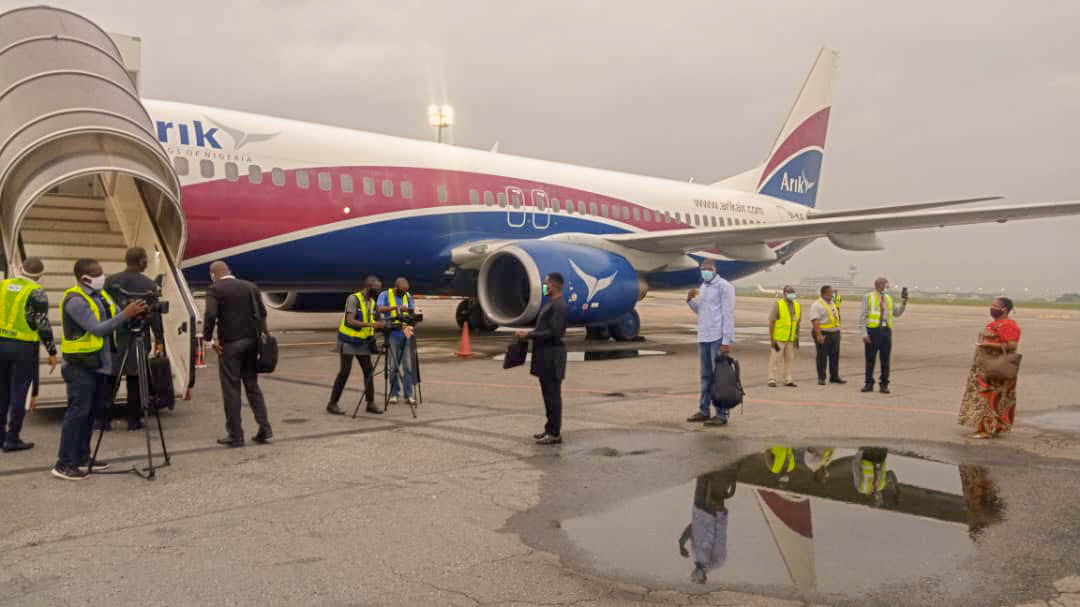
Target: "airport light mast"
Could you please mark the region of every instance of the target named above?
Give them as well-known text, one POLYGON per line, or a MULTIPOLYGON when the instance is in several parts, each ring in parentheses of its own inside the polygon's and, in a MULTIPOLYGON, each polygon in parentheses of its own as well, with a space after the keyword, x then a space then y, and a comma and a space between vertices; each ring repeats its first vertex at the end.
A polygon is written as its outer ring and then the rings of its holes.
POLYGON ((453 125, 454 119, 454 114, 453 109, 450 105, 444 104, 440 105, 436 104, 431 104, 428 108, 429 125, 437 129, 437 142, 442 143, 442 130, 453 125))

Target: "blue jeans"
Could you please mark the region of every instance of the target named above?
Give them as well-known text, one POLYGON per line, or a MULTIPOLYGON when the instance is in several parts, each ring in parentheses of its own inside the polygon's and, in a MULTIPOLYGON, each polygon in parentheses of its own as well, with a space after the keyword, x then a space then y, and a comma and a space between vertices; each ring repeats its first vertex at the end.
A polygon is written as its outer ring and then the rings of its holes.
MULTIPOLYGON (((701 381, 700 412, 707 417, 711 415, 712 394, 715 360, 721 353, 721 339, 710 342, 699 342, 700 373, 701 381)), ((717 407, 716 409, 718 417, 727 417, 727 410, 717 407)))
POLYGON ((87 464, 90 458, 90 444, 94 420, 103 416, 108 387, 108 377, 91 370, 70 363, 63 366, 62 375, 67 385, 68 405, 63 421, 57 466, 77 466, 87 464))
POLYGON ((396 331, 390 334, 389 362, 390 384, 390 397, 398 396, 402 387, 406 398, 411 398, 413 392, 414 362, 413 345, 411 341, 407 340, 402 332, 396 331), (400 383, 404 385, 399 387, 399 378, 398 369, 400 365, 402 377, 400 383))

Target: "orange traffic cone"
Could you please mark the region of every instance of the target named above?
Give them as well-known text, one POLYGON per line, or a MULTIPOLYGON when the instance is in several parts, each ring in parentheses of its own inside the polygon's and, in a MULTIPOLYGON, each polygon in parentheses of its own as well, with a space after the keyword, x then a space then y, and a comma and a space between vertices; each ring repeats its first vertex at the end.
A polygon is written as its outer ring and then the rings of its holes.
POLYGON ((204 340, 200 337, 198 340, 195 355, 195 368, 206 368, 205 355, 205 345, 204 340))
POLYGON ((471 349, 469 330, 469 327, 467 321, 463 325, 462 334, 459 346, 459 351, 455 354, 460 358, 465 358, 472 357, 474 354, 471 349))

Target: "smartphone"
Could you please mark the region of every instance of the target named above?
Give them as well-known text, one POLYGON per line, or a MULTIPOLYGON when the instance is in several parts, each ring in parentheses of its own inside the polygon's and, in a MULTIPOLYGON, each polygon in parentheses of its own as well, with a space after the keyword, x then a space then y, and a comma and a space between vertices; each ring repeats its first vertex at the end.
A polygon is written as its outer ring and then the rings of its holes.
POLYGON ((906 286, 902 288, 901 294, 901 298, 904 299, 908 298, 908 289, 906 286))

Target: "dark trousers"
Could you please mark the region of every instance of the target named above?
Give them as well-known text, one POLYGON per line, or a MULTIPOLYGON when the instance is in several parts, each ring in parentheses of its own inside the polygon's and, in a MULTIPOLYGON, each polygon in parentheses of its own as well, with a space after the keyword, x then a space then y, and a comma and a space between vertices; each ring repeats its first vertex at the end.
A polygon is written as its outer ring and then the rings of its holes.
POLYGON ((840 331, 821 331, 824 338, 824 343, 818 343, 815 339, 816 351, 816 362, 818 379, 824 381, 826 378, 826 369, 830 380, 834 381, 840 379, 839 370, 839 362, 840 342, 841 336, 840 331))
POLYGON ((0 445, 18 440, 26 410, 27 395, 36 370, 36 359, 32 356, 22 356, 12 353, 0 353, 0 445))
POLYGON ((551 374, 544 374, 539 376, 540 385, 544 401, 547 420, 545 427, 545 431, 548 435, 555 436, 559 436, 561 431, 562 401, 561 392, 561 386, 562 380, 551 374))
POLYGON ((879 384, 886 387, 889 383, 890 361, 892 341, 892 333, 891 328, 886 327, 868 328, 870 343, 865 345, 865 383, 871 386, 874 382, 874 369, 876 360, 880 355, 881 367, 879 384))
POLYGON ((352 360, 355 357, 364 374, 365 386, 364 398, 369 406, 374 403, 374 392, 373 369, 370 355, 360 355, 340 354, 340 368, 334 383, 330 400, 330 404, 337 404, 351 374, 352 360))
POLYGON ((57 465, 63 467, 85 465, 90 461, 90 444, 94 420, 103 416, 110 385, 108 381, 109 377, 75 364, 68 363, 63 366, 62 375, 66 383, 68 406, 63 419, 57 465))
POLYGON ((227 431, 230 438, 243 441, 241 414, 242 405, 241 398, 241 382, 243 386, 260 432, 272 432, 263 395, 259 387, 256 369, 256 339, 252 337, 223 343, 223 353, 219 358, 219 375, 222 388, 227 431))

